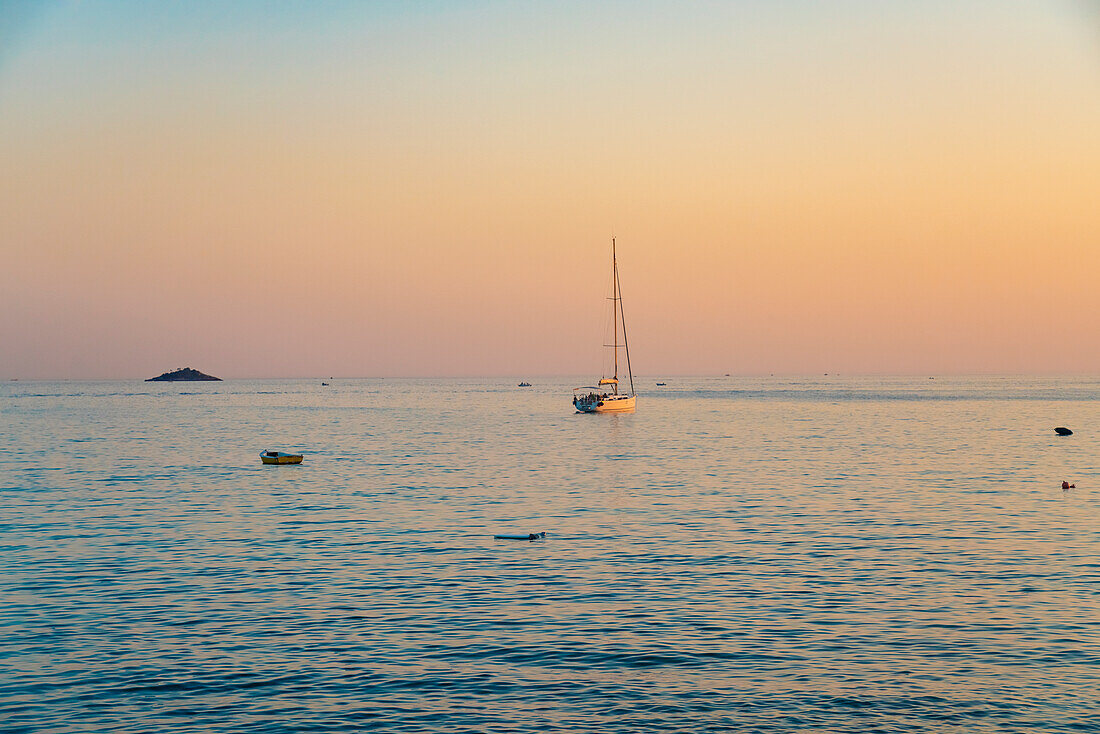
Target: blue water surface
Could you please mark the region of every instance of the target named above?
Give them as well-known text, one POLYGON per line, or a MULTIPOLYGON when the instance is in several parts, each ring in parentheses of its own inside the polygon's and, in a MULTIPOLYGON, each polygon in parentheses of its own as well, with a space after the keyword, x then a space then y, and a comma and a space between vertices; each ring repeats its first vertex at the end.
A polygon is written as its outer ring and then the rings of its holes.
POLYGON ((630 415, 577 415, 569 404, 573 381, 532 379, 534 388, 516 389, 517 378, 492 380, 273 380, 206 383, 14 382, 0 384, 0 727, 5 732, 604 732, 915 732, 1100 731, 1100 381, 1070 378, 747 378, 639 379, 639 409, 630 415), (263 467, 257 454, 265 448, 305 453, 302 466, 263 467), (548 532, 545 541, 493 540, 497 532, 548 532), (1063 439, 1052 431, 1061 424, 1076 431, 1063 439))

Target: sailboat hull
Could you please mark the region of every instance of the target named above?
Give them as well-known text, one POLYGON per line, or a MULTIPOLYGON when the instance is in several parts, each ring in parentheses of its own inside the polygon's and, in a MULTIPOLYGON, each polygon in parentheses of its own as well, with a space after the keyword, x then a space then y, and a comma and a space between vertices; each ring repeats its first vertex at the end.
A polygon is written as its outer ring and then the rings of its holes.
POLYGON ((636 396, 610 396, 594 401, 578 401, 575 406, 579 412, 590 413, 608 413, 633 412, 636 407, 636 396))

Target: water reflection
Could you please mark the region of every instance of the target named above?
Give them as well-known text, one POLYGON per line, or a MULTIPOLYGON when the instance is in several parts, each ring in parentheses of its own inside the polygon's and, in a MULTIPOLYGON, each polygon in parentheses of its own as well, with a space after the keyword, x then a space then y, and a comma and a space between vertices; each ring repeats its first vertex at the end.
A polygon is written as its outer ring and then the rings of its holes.
POLYGON ((1056 730, 1097 717, 1095 662, 1100 656, 1096 623, 1097 440, 1086 430, 1056 441, 1051 425, 1097 425, 1100 386, 1090 381, 1002 380, 718 380, 681 380, 641 399, 634 414, 577 416, 561 403, 570 381, 523 390, 524 410, 515 410, 514 387, 473 380, 431 381, 237 382, 155 388, 121 383, 3 384, 0 470, 5 556, 0 587, 0 630, 5 636, 2 713, 10 728, 55 730, 222 730, 229 720, 256 730, 470 731, 535 726, 545 730, 928 730, 1056 730), (261 467, 255 454, 275 445, 303 451, 301 467, 261 467), (550 532, 543 543, 494 543, 492 533, 514 525, 550 532), (1074 477, 1080 488, 1062 493, 1061 478, 1074 477), (507 389, 509 402, 484 399, 507 389))

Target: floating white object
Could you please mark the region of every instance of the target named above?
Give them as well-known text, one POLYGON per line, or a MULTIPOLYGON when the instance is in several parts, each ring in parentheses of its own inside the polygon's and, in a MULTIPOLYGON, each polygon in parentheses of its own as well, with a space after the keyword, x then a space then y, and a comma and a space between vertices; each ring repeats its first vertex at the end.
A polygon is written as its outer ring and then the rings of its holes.
POLYGON ((494 536, 494 539, 505 539, 528 540, 535 540, 545 538, 546 534, 544 531, 539 533, 521 534, 498 534, 494 536))

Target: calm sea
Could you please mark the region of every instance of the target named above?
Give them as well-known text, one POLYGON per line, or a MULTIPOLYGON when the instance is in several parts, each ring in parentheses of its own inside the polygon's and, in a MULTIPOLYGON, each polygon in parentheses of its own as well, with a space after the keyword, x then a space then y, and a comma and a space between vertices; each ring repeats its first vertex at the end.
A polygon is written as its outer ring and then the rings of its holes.
POLYGON ((0 384, 0 727, 5 732, 710 732, 915 732, 1100 731, 1100 380, 1027 378, 697 379, 639 380, 639 410, 631 415, 576 415, 570 404, 571 381, 530 379, 536 386, 519 390, 517 378, 494 380, 227 381, 222 383, 12 382, 0 384), (262 467, 262 449, 295 450, 307 455, 302 466, 262 467), (543 542, 493 540, 494 533, 547 531, 543 542))

